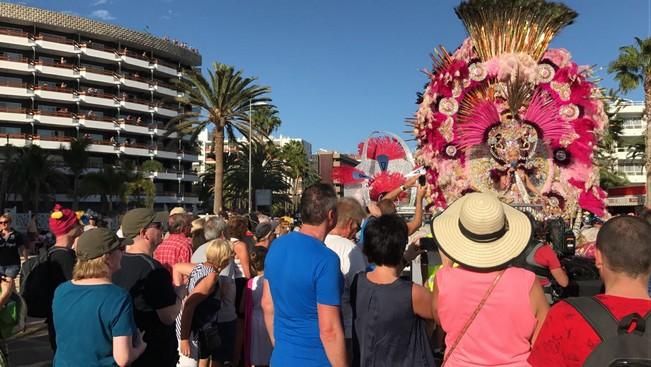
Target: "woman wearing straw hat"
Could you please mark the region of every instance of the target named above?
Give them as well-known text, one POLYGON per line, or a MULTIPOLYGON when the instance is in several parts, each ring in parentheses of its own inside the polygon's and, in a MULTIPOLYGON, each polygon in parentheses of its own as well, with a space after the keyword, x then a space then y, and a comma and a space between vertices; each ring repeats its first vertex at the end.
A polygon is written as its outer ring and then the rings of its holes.
POLYGON ((433 221, 433 234, 443 255, 457 263, 460 267, 445 267, 438 271, 434 288, 433 307, 434 315, 446 333, 446 349, 444 366, 528 366, 526 361, 533 342, 543 322, 549 308, 542 289, 533 272, 519 268, 509 267, 509 263, 523 251, 531 237, 532 228, 528 217, 523 213, 499 201, 495 195, 484 193, 472 193, 458 199, 433 221))
POLYGON ((143 353, 146 346, 135 324, 131 297, 127 291, 111 282, 111 275, 119 269, 124 248, 121 240, 112 232, 104 228, 97 228, 85 232, 79 237, 77 245, 77 261, 74 268, 72 281, 65 282, 56 289, 52 307, 57 347, 53 366, 127 366, 143 353))

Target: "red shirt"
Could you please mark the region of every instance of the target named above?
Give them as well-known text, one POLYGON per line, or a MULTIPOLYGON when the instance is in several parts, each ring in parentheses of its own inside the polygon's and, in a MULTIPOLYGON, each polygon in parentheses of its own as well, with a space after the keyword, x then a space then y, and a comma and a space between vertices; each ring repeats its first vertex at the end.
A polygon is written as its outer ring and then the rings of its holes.
MULTIPOLYGON (((547 316, 529 357, 528 362, 534 367, 581 367, 588 356, 601 341, 597 334, 578 312, 571 306, 565 302, 559 302, 551 308, 547 316)), ((645 299, 635 299, 606 295, 598 295, 597 298, 604 303, 618 321, 632 313, 637 313, 643 316, 651 310, 651 300, 645 299)))
MULTIPOLYGON (((534 257, 534 261, 541 266, 552 270, 560 268, 561 266, 560 262, 556 254, 550 244, 545 244, 536 250, 534 257)), ((542 286, 546 286, 551 284, 550 280, 541 277, 537 277, 542 286)))
POLYGON ((192 255, 192 243, 191 239, 182 234, 171 234, 154 250, 154 258, 158 261, 171 273, 173 265, 180 263, 189 263, 192 255))

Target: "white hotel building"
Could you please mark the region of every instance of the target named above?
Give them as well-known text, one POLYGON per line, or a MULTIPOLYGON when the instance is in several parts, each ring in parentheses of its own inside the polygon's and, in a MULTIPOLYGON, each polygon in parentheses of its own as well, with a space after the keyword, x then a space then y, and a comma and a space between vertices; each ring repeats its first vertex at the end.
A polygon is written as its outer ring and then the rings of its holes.
MULTIPOLYGON (((189 107, 178 104, 175 99, 180 93, 175 89, 173 81, 182 77, 181 70, 200 67, 202 57, 195 51, 168 40, 157 38, 149 34, 77 16, 9 3, 0 3, 0 144, 10 144, 17 147, 33 144, 51 150, 55 160, 62 160, 57 150, 68 145, 73 138, 84 137, 91 139, 92 143, 89 148, 91 171, 128 159, 137 166, 149 159, 155 159, 164 165, 165 169, 152 175, 157 190, 156 205, 180 205, 191 206, 199 201, 192 194, 192 184, 199 178, 192 168, 192 163, 198 161, 198 151, 188 141, 165 136, 164 126, 172 118, 189 107)), ((89 197, 82 200, 90 203, 99 201, 99 197, 89 197)), ((70 199, 57 193, 56 200, 65 202, 70 199)))

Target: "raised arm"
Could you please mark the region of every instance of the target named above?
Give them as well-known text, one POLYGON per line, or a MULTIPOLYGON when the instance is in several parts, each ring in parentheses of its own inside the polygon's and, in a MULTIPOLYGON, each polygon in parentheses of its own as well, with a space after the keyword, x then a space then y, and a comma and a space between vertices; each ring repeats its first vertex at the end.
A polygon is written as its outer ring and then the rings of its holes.
POLYGON ((410 235, 417 231, 422 225, 423 211, 423 207, 422 205, 423 199, 427 189, 426 185, 422 186, 419 186, 417 193, 415 207, 415 211, 414 216, 411 221, 407 223, 408 231, 408 235, 410 235))

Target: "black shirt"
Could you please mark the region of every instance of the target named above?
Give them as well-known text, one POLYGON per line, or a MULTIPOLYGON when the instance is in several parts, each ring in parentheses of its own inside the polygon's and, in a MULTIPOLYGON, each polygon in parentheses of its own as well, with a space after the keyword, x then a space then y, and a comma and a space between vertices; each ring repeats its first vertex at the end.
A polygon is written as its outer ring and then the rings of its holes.
POLYGON ((55 246, 49 249, 49 255, 48 253, 50 281, 52 286, 52 290, 56 289, 61 283, 72 279, 72 275, 76 259, 76 255, 74 250, 68 248, 55 246))
POLYGON ((0 266, 21 265, 18 248, 24 244, 23 236, 12 228, 8 237, 3 236, 5 235, 0 235, 0 266))
POLYGON ((112 276, 113 283, 126 289, 130 292, 134 303, 134 314, 136 323, 139 329, 145 331, 144 341, 148 344, 146 350, 132 365, 136 367, 141 366, 152 366, 171 367, 176 365, 178 359, 177 342, 174 325, 164 325, 159 318, 156 310, 175 305, 177 297, 173 287, 171 275, 158 261, 145 254, 134 254, 124 253, 121 262, 121 269, 112 276))

